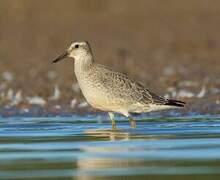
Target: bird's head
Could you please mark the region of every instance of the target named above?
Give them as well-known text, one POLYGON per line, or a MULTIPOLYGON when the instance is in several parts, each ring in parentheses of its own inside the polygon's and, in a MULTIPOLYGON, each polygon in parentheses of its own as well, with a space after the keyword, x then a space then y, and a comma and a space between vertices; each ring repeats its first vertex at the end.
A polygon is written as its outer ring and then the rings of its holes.
POLYGON ((92 54, 90 46, 88 42, 84 41, 82 42, 75 42, 71 43, 70 47, 63 53, 55 59, 54 58, 53 63, 55 63, 61 60, 67 58, 65 57, 70 57, 74 59, 75 60, 77 60, 83 58, 87 56, 92 56, 92 54))

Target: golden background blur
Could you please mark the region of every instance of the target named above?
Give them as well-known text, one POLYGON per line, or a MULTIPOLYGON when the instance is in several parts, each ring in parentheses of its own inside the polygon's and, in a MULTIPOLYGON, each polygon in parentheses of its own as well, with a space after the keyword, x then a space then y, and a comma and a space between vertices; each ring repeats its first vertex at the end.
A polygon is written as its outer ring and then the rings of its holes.
MULTIPOLYGON (((28 96, 39 95, 47 98, 53 90, 54 85, 57 84, 63 93, 61 101, 65 101, 74 96, 71 86, 76 81, 74 75, 73 66, 69 59, 53 66, 50 62, 75 40, 86 40, 90 42, 97 62, 110 66, 114 69, 128 74, 162 95, 166 93, 168 87, 178 87, 178 83, 182 81, 190 81, 197 82, 198 86, 193 91, 199 91, 204 83, 209 87, 219 87, 220 55, 219 51, 220 45, 220 1, 214 0, 188 0, 184 1, 170 0, 166 1, 162 0, 135 1, 129 0, 93 0, 89 1, 83 0, 38 0, 0 0, 0 75, 6 71, 12 73, 14 80, 8 83, 8 88, 21 89, 24 95, 28 96)), ((2 77, 1 82, 5 80, 2 77)))

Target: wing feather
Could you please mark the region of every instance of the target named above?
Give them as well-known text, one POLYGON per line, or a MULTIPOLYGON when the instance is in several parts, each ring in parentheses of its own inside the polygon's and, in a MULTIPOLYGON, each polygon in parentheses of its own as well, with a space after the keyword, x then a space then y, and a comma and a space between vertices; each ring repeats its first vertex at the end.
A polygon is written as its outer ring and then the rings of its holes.
POLYGON ((99 68, 104 68, 105 70, 99 72, 104 72, 104 75, 98 77, 101 77, 102 85, 103 83, 107 86, 115 86, 112 88, 117 89, 117 92, 111 92, 117 94, 117 96, 121 96, 122 97, 127 96, 127 98, 133 99, 133 101, 145 104, 164 104, 168 103, 168 100, 167 99, 152 92, 146 88, 141 84, 131 79, 126 75, 122 73, 116 72, 109 69, 102 65, 100 65, 99 68))

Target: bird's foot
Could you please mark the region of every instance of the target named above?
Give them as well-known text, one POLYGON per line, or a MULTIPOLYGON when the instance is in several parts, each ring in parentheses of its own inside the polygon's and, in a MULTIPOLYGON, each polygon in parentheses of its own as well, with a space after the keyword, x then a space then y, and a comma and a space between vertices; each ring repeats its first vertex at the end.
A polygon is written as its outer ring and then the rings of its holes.
POLYGON ((129 119, 131 127, 132 128, 136 128, 136 121, 134 119, 130 118, 129 119))
POLYGON ((115 120, 112 120, 112 129, 115 130, 116 129, 116 125, 115 120))

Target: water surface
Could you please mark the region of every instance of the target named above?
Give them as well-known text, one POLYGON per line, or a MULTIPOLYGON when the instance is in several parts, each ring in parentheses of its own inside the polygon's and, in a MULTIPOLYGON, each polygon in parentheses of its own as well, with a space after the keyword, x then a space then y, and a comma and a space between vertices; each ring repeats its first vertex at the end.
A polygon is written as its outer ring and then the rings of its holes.
POLYGON ((164 179, 165 176, 168 179, 219 179, 220 175, 220 116, 199 116, 163 118, 153 117, 149 118, 143 117, 139 118, 137 124, 137 129, 130 129, 128 121, 122 120, 118 123, 118 129, 113 131, 109 122, 106 117, 86 116, 88 117, 73 116, 69 117, 16 117, 0 118, 0 179, 83 179, 138 179, 164 179))

